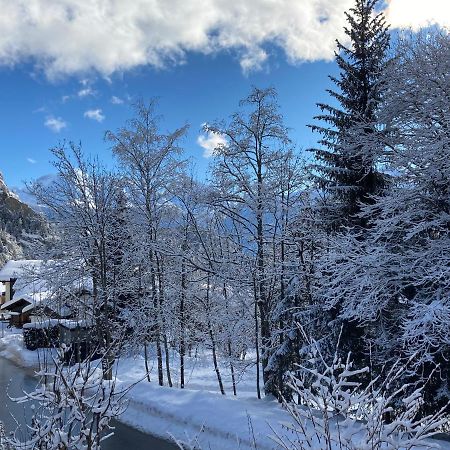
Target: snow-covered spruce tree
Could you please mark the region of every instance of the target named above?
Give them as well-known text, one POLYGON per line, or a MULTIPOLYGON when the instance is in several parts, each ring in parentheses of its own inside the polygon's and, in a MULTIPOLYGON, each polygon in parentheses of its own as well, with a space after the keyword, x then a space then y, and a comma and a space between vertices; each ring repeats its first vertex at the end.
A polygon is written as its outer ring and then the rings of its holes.
POLYGON ((372 353, 374 368, 390 360, 408 356, 411 351, 420 354, 416 369, 410 376, 428 378, 438 363, 439 367, 427 384, 424 407, 433 409, 448 401, 450 373, 448 361, 450 354, 450 337, 448 326, 450 307, 450 104, 450 39, 447 32, 414 35, 400 41, 395 62, 386 74, 387 94, 379 114, 388 131, 386 142, 393 185, 383 195, 374 198, 375 203, 364 207, 361 214, 371 224, 362 240, 350 232, 335 238, 332 251, 323 260, 323 300, 331 308, 340 303, 342 318, 358 322, 365 330, 366 350, 372 353))
MULTIPOLYGON (((334 101, 329 104, 319 103, 321 113, 315 118, 323 123, 319 125, 312 125, 311 129, 321 135, 320 148, 313 149, 316 161, 311 167, 313 178, 324 195, 317 198, 317 205, 320 210, 321 220, 320 226, 332 235, 348 227, 353 229, 366 228, 368 219, 359 215, 361 205, 373 203, 372 196, 381 192, 387 181, 379 166, 384 147, 372 136, 378 136, 379 130, 378 108, 383 95, 385 81, 383 73, 387 66, 387 52, 390 40, 384 16, 375 12, 377 0, 356 0, 354 6, 346 15, 348 26, 345 31, 349 41, 348 46, 338 41, 335 59, 340 70, 339 77, 330 77, 336 86, 335 90, 327 90, 334 101)), ((362 334, 362 330, 350 321, 346 321, 342 338, 342 346, 344 351, 352 349, 356 358, 363 358, 363 350, 360 346, 362 334)), ((335 330, 335 338, 342 318, 339 318, 341 305, 337 301, 332 309, 325 310, 318 308, 320 316, 328 316, 327 320, 335 330)))
POLYGON ((349 47, 338 41, 335 57, 340 73, 338 78, 330 76, 337 89, 328 91, 336 104, 317 104, 322 113, 314 118, 322 124, 309 125, 311 129, 321 135, 320 148, 313 149, 317 163, 312 166, 315 181, 329 196, 324 204, 323 217, 324 225, 335 230, 343 226, 363 225, 364 221, 356 215, 360 209, 360 203, 370 203, 370 196, 379 192, 385 183, 385 178, 378 170, 377 164, 380 156, 380 150, 371 139, 366 144, 360 135, 372 135, 377 125, 377 110, 383 90, 383 80, 382 75, 386 65, 386 55, 389 45, 389 36, 383 13, 375 14, 376 0, 356 0, 355 5, 346 14, 348 25, 345 32, 349 40, 349 47))

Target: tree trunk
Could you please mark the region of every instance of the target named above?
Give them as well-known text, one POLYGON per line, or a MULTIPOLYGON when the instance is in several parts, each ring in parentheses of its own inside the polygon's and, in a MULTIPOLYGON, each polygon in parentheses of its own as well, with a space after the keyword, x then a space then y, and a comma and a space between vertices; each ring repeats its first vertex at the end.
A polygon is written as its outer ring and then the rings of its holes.
POLYGON ((182 262, 181 285, 181 291, 180 306, 179 310, 180 314, 180 387, 183 388, 185 387, 185 356, 186 352, 185 331, 185 305, 187 284, 186 281, 186 264, 184 260, 182 262))
POLYGON ((261 399, 260 380, 260 360, 259 339, 259 335, 258 312, 257 297, 256 288, 256 284, 254 280, 253 284, 254 292, 254 308, 255 330, 255 340, 256 362, 256 383, 257 395, 258 399, 261 399))
POLYGON ((150 374, 148 362, 148 356, 147 341, 145 341, 144 344, 144 359, 146 372, 146 376, 149 383, 150 381, 150 374))
POLYGON ((225 392, 219 367, 218 365, 217 356, 216 345, 214 336, 213 331, 209 322, 208 323, 209 333, 211 341, 213 357, 214 369, 216 373, 220 390, 222 395, 225 395, 225 392))
POLYGON ((264 235, 263 208, 263 180, 261 155, 262 153, 262 143, 258 141, 256 154, 258 155, 257 160, 257 208, 256 212, 257 238, 257 260, 256 287, 255 291, 256 297, 256 302, 259 307, 261 343, 262 349, 262 357, 261 357, 263 381, 266 394, 273 393, 273 386, 269 386, 269 381, 270 377, 267 371, 269 357, 270 339, 269 307, 266 289, 265 270, 264 235))
MULTIPOLYGON (((229 361, 231 373, 232 381, 233 394, 236 396, 237 395, 236 384, 234 368, 233 361, 233 355, 232 350, 231 337, 229 336, 227 341, 227 345, 229 361)), ((223 287, 223 295, 225 300, 225 304, 227 315, 228 321, 229 319, 229 310, 228 295, 226 285, 224 282, 223 287)))
POLYGON ((230 361, 231 376, 232 380, 233 395, 237 396, 237 391, 236 384, 234 368, 232 360, 233 355, 232 354, 231 341, 229 338, 228 343, 228 353, 230 361))
POLYGON ((157 353, 158 371, 158 381, 160 386, 163 386, 164 384, 163 370, 162 355, 161 344, 160 335, 158 334, 156 342, 157 353))
MULTIPOLYGON (((158 288, 159 307, 159 311, 163 311, 164 293, 164 288, 163 261, 161 257, 155 252, 155 256, 157 268, 158 288)), ((169 349, 166 331, 166 322, 164 317, 161 313, 162 329, 163 327, 162 333, 164 349, 165 359, 166 372, 167 380, 169 387, 172 387, 173 385, 171 377, 170 366, 169 349)))
POLYGON ((170 366, 169 347, 166 333, 164 332, 163 336, 163 340, 165 356, 166 374, 169 387, 172 387, 173 385, 171 377, 170 366))
POLYGON ((206 303, 205 308, 208 319, 207 320, 208 333, 211 341, 214 368, 217 377, 220 390, 222 395, 225 395, 225 392, 220 371, 217 358, 217 348, 213 331, 210 319, 211 315, 210 300, 210 275, 208 274, 207 280, 206 299, 206 303))
POLYGON ((156 278, 154 264, 154 258, 153 251, 150 252, 151 258, 150 257, 151 271, 151 277, 152 293, 154 309, 155 309, 157 317, 156 332, 156 343, 157 355, 158 377, 158 381, 160 386, 164 386, 163 363, 162 353, 161 346, 161 310, 157 294, 156 283, 156 278))

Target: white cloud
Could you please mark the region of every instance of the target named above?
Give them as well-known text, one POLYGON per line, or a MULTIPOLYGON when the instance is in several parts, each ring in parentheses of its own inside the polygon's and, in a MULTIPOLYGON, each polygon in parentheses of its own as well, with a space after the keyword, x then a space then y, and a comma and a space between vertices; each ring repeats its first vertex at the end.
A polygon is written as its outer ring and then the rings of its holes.
POLYGON ((210 132, 206 134, 199 135, 197 139, 197 143, 204 149, 203 156, 206 158, 213 156, 215 150, 218 146, 227 144, 227 140, 223 135, 210 132))
POLYGON ((44 123, 44 125, 52 131, 56 133, 58 133, 63 129, 67 127, 67 124, 62 118, 58 117, 49 116, 44 123))
POLYGON ((28 157, 27 160, 30 164, 36 164, 37 162, 35 159, 28 157))
POLYGON ((84 97, 91 96, 95 95, 95 91, 90 87, 86 87, 84 88, 79 90, 77 94, 78 96, 78 97, 82 98, 84 97))
POLYGON ((261 70, 263 66, 264 62, 266 62, 268 57, 267 53, 261 48, 255 48, 257 49, 250 50, 241 57, 240 61, 240 65, 244 74, 248 74, 249 72, 254 71, 261 70))
POLYGON ((84 117, 94 120, 98 122, 102 122, 105 118, 105 115, 103 114, 101 109, 96 109, 94 110, 88 110, 84 113, 84 117))
POLYGON ((450 27, 450 2, 446 0, 387 0, 388 5, 386 11, 387 20, 391 24, 393 28, 411 28, 416 31, 421 28, 436 24, 446 28, 450 27))
POLYGON ((110 102, 111 100, 111 103, 116 105, 123 104, 124 102, 124 100, 116 96, 112 96, 110 102))
MULTIPOLYGON (((289 61, 294 62, 332 59, 336 38, 343 39, 344 11, 354 4, 354 0, 255 0, 237 1, 215 0, 89 0, 52 0, 50 8, 48 0, 0 0, 0 64, 13 65, 32 58, 51 78, 67 74, 86 74, 93 70, 99 72, 105 78, 116 72, 147 64, 157 67, 183 62, 188 51, 208 53, 232 49, 238 53, 244 72, 259 67, 268 59, 263 47, 267 44, 274 44, 284 51, 289 61)), ((389 0, 389 17, 394 27, 410 25, 418 27, 431 22, 449 25, 449 0, 389 0)), ((84 87, 89 88, 89 80, 85 79, 84 87)))

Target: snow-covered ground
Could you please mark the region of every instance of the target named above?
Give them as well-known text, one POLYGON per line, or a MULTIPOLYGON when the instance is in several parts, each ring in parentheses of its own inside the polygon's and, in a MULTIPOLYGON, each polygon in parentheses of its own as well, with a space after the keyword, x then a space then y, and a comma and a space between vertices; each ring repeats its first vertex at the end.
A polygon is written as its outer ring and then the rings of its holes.
MULTIPOLYGON (((189 389, 206 391, 216 393, 220 393, 217 377, 213 365, 211 352, 206 349, 196 355, 185 357, 185 386, 189 389)), ((256 382, 256 367, 254 363, 254 355, 248 351, 245 361, 241 363, 241 367, 235 367, 237 396, 241 398, 257 398, 256 382)), ((135 380, 144 376, 145 372, 144 357, 130 358, 125 358, 121 357, 118 368, 119 374, 129 380, 135 380)), ((180 369, 178 352, 172 351, 169 358, 171 376, 174 387, 179 387, 180 377, 180 369)), ((233 395, 231 372, 228 364, 220 363, 220 370, 226 395, 233 395)), ((158 378, 157 371, 157 361, 154 349, 149 348, 149 369, 151 380, 157 382, 158 378)), ((166 369, 164 364, 164 377, 165 383, 167 382, 166 369)))
MULTIPOLYGON (((265 449, 274 448, 274 442, 269 438, 273 433, 269 424, 281 432, 280 420, 289 420, 287 413, 283 411, 278 402, 267 398, 259 401, 256 397, 254 367, 250 367, 241 376, 237 387, 238 397, 232 395, 231 378, 225 369, 223 373, 226 396, 220 394, 216 377, 209 354, 205 353, 201 356, 186 359, 186 389, 178 389, 178 365, 176 360, 172 359, 172 375, 175 387, 159 387, 157 383, 156 362, 152 357, 150 383, 145 379, 137 384, 128 394, 129 404, 127 410, 121 417, 122 421, 143 431, 165 438, 171 435, 186 440, 198 437, 203 448, 224 449, 255 449, 265 449)), ((144 378, 145 367, 143 358, 123 358, 117 368, 117 379, 121 384, 126 385, 144 378)))
POLYGON ((22 367, 30 369, 39 369, 40 365, 49 355, 48 350, 31 351, 24 348, 22 331, 14 328, 5 328, 3 331, 3 336, 0 340, 0 357, 3 357, 22 367))
MULTIPOLYGON (((201 449, 225 450, 232 449, 279 449, 273 438, 275 434, 293 439, 293 435, 283 427, 281 423, 291 423, 292 419, 276 400, 266 397, 259 401, 256 396, 255 377, 256 367, 250 364, 240 375, 237 390, 237 397, 232 395, 231 375, 225 364, 221 368, 226 394, 221 396, 209 352, 203 352, 201 356, 186 358, 186 389, 163 387, 157 385, 156 359, 154 355, 150 355, 151 382, 144 380, 138 383, 128 394, 129 403, 127 411, 121 416, 121 421, 142 431, 164 438, 171 436, 187 441, 197 438, 201 449)), ((145 374, 144 358, 123 358, 116 368, 117 378, 120 384, 127 385, 143 378, 145 374)), ((171 371, 175 387, 179 371, 179 366, 175 353, 171 359, 171 371)), ((430 440, 428 442, 443 449, 450 450, 450 444, 442 441, 430 440)), ((419 450, 423 447, 414 447, 415 450, 419 450)), ((249 354, 250 362, 253 355, 249 354)))
MULTIPOLYGON (((255 367, 251 366, 239 376, 237 385, 238 399, 232 395, 231 377, 226 368, 222 366, 226 396, 220 394, 216 376, 208 353, 196 357, 186 358, 186 390, 178 389, 179 367, 175 354, 171 357, 173 388, 157 386, 156 359, 151 352, 150 370, 151 383, 145 378, 145 365, 143 357, 134 357, 122 358, 116 368, 116 374, 119 388, 137 383, 127 395, 128 405, 126 412, 121 416, 121 421, 142 431, 167 439, 173 437, 187 441, 198 438, 203 448, 222 449, 254 449, 256 444, 258 449, 274 448, 274 444, 269 436, 273 434, 268 423, 280 430, 279 420, 289 418, 277 402, 269 399, 257 400, 255 384, 255 367)), ((38 369, 43 359, 47 357, 48 350, 32 351, 24 349, 22 331, 8 329, 0 340, 0 357, 4 357, 25 368, 38 369)))
POLYGON ((281 430, 279 423, 282 419, 288 420, 287 416, 276 401, 240 399, 225 397, 208 392, 186 389, 182 391, 176 388, 158 387, 155 383, 141 382, 129 393, 129 405, 121 420, 131 426, 166 439, 171 435, 188 442, 197 436, 202 448, 223 449, 270 449, 275 447, 274 442, 269 438, 272 433, 269 423, 277 429, 281 430))
MULTIPOLYGON (((132 384, 136 384, 127 394, 128 406, 120 421, 150 434, 167 439, 175 438, 188 442, 197 439, 201 448, 214 450, 255 449, 261 450, 278 448, 271 437, 274 433, 287 434, 281 423, 290 421, 290 417, 275 400, 268 398, 260 400, 256 399, 255 378, 255 367, 250 365, 239 377, 238 397, 232 396, 231 378, 225 367, 222 367, 226 392, 226 397, 220 394, 216 377, 209 354, 205 352, 201 356, 186 358, 186 389, 178 389, 178 366, 176 355, 171 355, 172 374, 174 387, 160 387, 157 383, 156 363, 154 354, 150 354, 151 383, 145 378, 145 365, 143 357, 132 357, 122 358, 116 366, 116 377, 119 388, 125 388, 132 384)), ((12 330, 5 330, 5 337, 0 339, 0 357, 6 358, 23 367, 37 369, 48 351, 29 351, 23 348, 22 332, 12 330)), ((450 450, 450 443, 439 441, 440 448, 450 450)))

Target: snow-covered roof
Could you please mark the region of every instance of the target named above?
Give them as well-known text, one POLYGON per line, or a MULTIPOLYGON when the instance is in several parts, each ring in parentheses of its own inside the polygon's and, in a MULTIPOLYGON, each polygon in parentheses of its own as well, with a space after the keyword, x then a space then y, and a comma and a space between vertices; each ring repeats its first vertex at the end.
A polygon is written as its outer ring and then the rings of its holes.
MULTIPOLYGON (((53 311, 59 315, 61 317, 69 316, 72 312, 72 310, 68 307, 64 305, 55 305, 51 302, 49 302, 44 305, 50 310, 53 311)), ((22 309, 22 313, 25 313, 33 310, 41 301, 36 301, 33 303, 31 303, 22 309)))
POLYGON ((60 319, 59 321, 59 325, 63 326, 63 327, 68 329, 73 330, 77 328, 89 328, 93 326, 95 322, 88 320, 78 320, 64 319, 60 319))
POLYGON ((28 304, 22 309, 22 313, 31 311, 38 305, 42 304, 54 311, 62 316, 68 316, 71 312, 68 306, 64 304, 64 294, 79 295, 83 293, 92 291, 92 278, 85 276, 78 276, 76 272, 72 274, 65 286, 60 288, 59 299, 60 301, 55 304, 55 295, 48 280, 52 279, 53 273, 58 273, 58 267, 61 261, 49 261, 45 263, 41 260, 11 260, 6 263, 4 267, 0 270, 0 282, 5 282, 14 279, 14 291, 12 299, 0 306, 2 310, 6 310, 21 300, 25 300, 28 304))
POLYGON ((42 260, 9 260, 3 267, 0 271, 0 281, 5 282, 15 278, 19 278, 24 275, 28 273, 32 273, 38 271, 42 264, 42 260))
POLYGON ((0 309, 2 310, 7 309, 9 307, 22 300, 24 300, 28 302, 28 300, 20 298, 14 298, 10 300, 1 305, 0 309))
POLYGON ((30 304, 26 306, 22 309, 22 313, 25 313, 34 309, 35 305, 34 303, 30 303, 30 304))
POLYGON ((43 321, 28 323, 23 325, 24 330, 25 329, 43 329, 56 326, 60 323, 58 319, 48 319, 43 321))
POLYGON ((14 288, 14 293, 13 298, 22 299, 29 301, 31 303, 38 303, 45 299, 47 299, 51 296, 46 287, 46 283, 44 281, 40 280, 25 281, 24 279, 20 279, 15 283, 14 288))
POLYGON ((35 305, 48 298, 49 294, 46 288, 45 282, 38 276, 43 264, 42 260, 11 260, 6 263, 4 267, 0 270, 0 281, 9 281, 12 279, 16 279, 14 286, 14 297, 0 307, 4 310, 22 300, 24 300, 30 304, 25 307, 30 311, 35 305))

